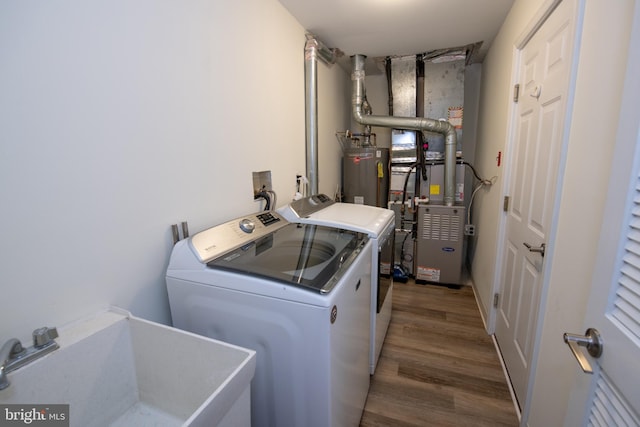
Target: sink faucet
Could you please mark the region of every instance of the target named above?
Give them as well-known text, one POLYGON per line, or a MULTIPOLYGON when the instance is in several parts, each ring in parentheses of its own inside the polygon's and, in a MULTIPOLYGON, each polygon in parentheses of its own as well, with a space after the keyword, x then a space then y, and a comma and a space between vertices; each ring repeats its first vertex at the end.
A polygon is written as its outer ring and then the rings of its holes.
POLYGON ((16 338, 12 338, 5 343, 0 350, 0 390, 5 388, 9 386, 9 382, 6 375, 6 370, 9 363, 12 360, 19 354, 24 351, 20 341, 16 338))
POLYGON ((7 377, 8 373, 59 348, 54 339, 58 337, 57 329, 44 327, 33 331, 33 346, 29 347, 25 349, 19 340, 15 338, 10 339, 4 344, 0 350, 0 390, 7 388, 10 384, 7 377))

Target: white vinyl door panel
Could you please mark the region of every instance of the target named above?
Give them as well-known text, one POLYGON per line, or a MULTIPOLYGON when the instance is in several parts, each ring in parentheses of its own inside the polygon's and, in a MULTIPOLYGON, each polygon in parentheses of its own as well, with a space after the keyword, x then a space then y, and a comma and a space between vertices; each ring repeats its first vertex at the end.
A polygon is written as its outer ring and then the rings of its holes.
POLYGON ((544 248, 549 245, 558 179, 560 154, 565 140, 565 123, 573 50, 574 28, 576 1, 563 0, 521 50, 517 75, 520 86, 512 135, 508 194, 510 201, 506 215, 502 259, 502 269, 495 334, 517 398, 521 408, 526 400, 545 276, 544 248))

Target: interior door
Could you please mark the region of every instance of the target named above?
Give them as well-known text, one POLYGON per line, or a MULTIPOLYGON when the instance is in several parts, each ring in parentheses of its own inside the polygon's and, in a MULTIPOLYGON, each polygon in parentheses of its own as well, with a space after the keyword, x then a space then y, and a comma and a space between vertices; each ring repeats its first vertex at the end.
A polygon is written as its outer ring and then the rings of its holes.
MULTIPOLYGON (((584 323, 586 328, 594 328, 599 331, 603 342, 603 351, 601 357, 596 359, 586 356, 594 369, 593 375, 583 375, 575 385, 565 425, 570 426, 584 425, 597 426, 640 426, 640 114, 640 79, 640 4, 636 1, 627 69, 612 171, 601 233, 588 308, 584 323), (589 386, 582 386, 585 380, 589 386)), ((580 334, 585 331, 569 331, 580 334)))
POLYGON ((508 194, 510 199, 506 217, 505 235, 503 245, 501 279, 497 312, 495 334, 517 398, 521 406, 525 403, 542 290, 544 281, 545 253, 551 243, 549 239, 558 175, 560 153, 564 140, 564 131, 574 38, 575 0, 563 0, 520 51, 518 70, 519 91, 512 137, 509 147, 512 151, 508 194))

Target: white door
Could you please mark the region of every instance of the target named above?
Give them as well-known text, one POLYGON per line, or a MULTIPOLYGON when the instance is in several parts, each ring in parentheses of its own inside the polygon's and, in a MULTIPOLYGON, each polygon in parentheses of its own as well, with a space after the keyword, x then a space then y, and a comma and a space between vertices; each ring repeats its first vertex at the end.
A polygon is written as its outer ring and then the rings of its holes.
POLYGON ((503 246, 501 279, 497 312, 495 334, 520 406, 525 402, 544 277, 544 252, 550 243, 549 237, 557 183, 559 158, 565 135, 564 130, 574 42, 575 0, 563 0, 520 52, 518 70, 519 91, 512 136, 509 148, 512 152, 510 158, 509 201, 503 246))
MULTIPOLYGON (((603 354, 597 359, 586 356, 594 369, 594 375, 581 377, 574 388, 565 426, 587 425, 592 426, 640 426, 640 113, 640 27, 640 4, 636 2, 629 56, 615 150, 607 201, 601 232, 588 309, 585 318, 585 328, 594 328, 599 331, 603 341, 603 354)), ((586 331, 569 331, 580 334, 586 331)))

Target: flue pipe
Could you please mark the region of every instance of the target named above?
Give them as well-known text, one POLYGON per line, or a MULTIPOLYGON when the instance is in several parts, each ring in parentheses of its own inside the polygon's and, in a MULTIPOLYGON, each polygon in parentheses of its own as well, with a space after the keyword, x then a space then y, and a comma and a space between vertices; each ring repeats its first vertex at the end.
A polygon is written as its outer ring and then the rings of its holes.
POLYGON ((318 194, 318 128, 317 124, 318 120, 317 95, 317 60, 320 59, 324 64, 331 65, 336 61, 339 50, 328 48, 318 40, 312 34, 308 33, 306 35, 307 40, 305 44, 305 120, 306 142, 306 176, 309 182, 309 190, 311 195, 318 194))
POLYGON ((404 117, 388 116, 366 115, 363 110, 363 103, 365 91, 365 74, 364 67, 366 55, 353 55, 352 60, 352 96, 353 116, 355 121, 363 125, 376 126, 400 129, 435 132, 445 136, 444 204, 451 207, 454 203, 455 195, 455 170, 457 137, 455 128, 449 122, 419 117, 404 117))

